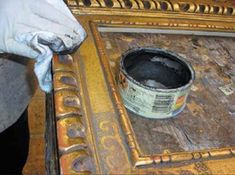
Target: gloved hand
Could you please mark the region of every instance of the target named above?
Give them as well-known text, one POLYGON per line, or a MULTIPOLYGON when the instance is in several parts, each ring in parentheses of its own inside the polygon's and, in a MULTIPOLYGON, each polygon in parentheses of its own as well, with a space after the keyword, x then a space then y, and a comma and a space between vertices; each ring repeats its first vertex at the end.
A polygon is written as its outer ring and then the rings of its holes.
POLYGON ((52 88, 52 82, 50 66, 53 52, 59 52, 72 50, 79 46, 86 36, 85 32, 81 25, 76 20, 62 0, 5 0, 7 1, 0 0, 0 52, 11 53, 32 58, 36 60, 34 70, 39 82, 40 88, 46 92, 50 92, 52 88))

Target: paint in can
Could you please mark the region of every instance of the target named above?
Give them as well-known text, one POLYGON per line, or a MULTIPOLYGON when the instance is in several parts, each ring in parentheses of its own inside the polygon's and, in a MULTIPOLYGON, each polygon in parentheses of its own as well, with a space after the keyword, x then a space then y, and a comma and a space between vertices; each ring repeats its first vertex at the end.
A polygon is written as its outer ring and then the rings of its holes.
POLYGON ((139 47, 129 50, 123 54, 120 63, 120 69, 118 83, 119 90, 125 107, 131 111, 143 117, 155 119, 161 119, 173 117, 183 111, 190 89, 195 78, 195 73, 191 65, 185 61, 186 60, 177 54, 170 51, 158 48, 148 47, 139 47))

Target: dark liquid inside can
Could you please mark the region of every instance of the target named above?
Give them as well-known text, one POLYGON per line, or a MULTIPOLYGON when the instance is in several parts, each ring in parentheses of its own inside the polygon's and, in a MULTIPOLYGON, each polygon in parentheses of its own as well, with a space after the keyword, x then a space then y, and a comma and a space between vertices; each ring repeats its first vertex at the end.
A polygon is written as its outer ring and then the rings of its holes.
POLYGON ((123 66, 127 73, 134 79, 144 85, 161 89, 172 89, 181 87, 185 85, 190 81, 191 77, 191 73, 187 65, 183 62, 165 51, 163 52, 159 51, 155 52, 152 49, 151 52, 148 50, 141 49, 127 55, 123 63, 123 66))

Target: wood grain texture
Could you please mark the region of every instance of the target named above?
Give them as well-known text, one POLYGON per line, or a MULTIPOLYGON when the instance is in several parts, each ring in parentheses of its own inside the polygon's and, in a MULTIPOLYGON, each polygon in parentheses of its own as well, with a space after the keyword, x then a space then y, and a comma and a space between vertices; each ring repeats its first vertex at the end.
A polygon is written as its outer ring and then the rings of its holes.
POLYGON ((235 71, 234 65, 235 61, 235 52, 233 49, 235 42, 235 38, 226 38, 194 36, 174 35, 150 34, 110 33, 102 33, 102 34, 113 75, 117 79, 117 73, 119 69, 119 60, 122 53, 131 48, 142 46, 151 46, 163 48, 176 52, 188 60, 192 65, 196 72, 196 79, 192 88, 185 110, 178 117, 167 120, 153 120, 140 117, 128 112, 130 120, 142 152, 145 155, 191 151, 199 151, 207 149, 217 148, 230 147, 235 145, 235 130, 234 126, 235 122, 233 107, 235 104, 235 92, 230 95, 226 95, 218 88, 229 84, 233 82, 235 71))
POLYGON ((29 128, 30 132, 30 136, 29 151, 27 161, 24 167, 23 172, 24 175, 40 175, 45 174, 45 142, 44 138, 45 130, 45 94, 39 89, 37 89, 29 105, 28 110, 29 128))

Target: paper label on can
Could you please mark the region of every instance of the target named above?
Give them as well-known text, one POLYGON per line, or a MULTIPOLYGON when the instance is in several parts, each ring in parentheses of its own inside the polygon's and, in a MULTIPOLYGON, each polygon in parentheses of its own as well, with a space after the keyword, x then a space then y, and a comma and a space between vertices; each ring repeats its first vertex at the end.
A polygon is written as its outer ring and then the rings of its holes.
POLYGON ((184 107, 187 96, 188 93, 190 88, 187 89, 182 91, 165 92, 149 90, 135 84, 122 76, 123 83, 124 81, 125 83, 125 87, 120 81, 119 83, 119 87, 122 98, 125 106, 130 110, 142 116, 144 116, 150 118, 163 118, 170 117, 178 113, 184 107))
POLYGON ((173 94, 156 94, 155 99, 152 106, 152 112, 157 113, 169 113, 171 110, 174 100, 174 98, 175 98, 173 94))

